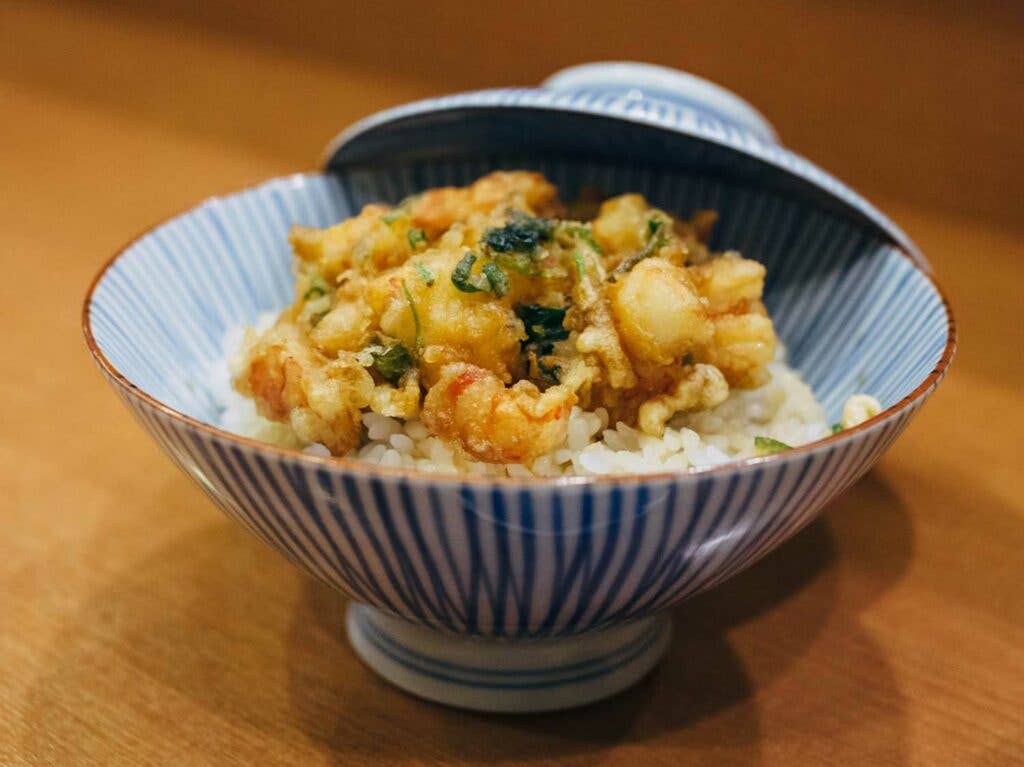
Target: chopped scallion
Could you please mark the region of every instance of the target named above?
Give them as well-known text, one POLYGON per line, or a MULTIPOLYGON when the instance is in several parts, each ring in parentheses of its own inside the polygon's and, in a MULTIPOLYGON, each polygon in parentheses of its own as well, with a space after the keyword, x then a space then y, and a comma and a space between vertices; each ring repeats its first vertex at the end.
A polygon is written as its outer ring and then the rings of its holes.
POLYGON ((468 293, 480 292, 487 289, 479 286, 473 279, 472 274, 472 268, 478 257, 471 251, 467 251, 463 257, 454 268, 451 275, 451 280, 453 284, 458 290, 468 293))
POLYGON ((410 228, 407 232, 407 238, 409 245, 412 250, 416 250, 421 246, 427 244, 427 238, 423 229, 416 228, 410 228))
POLYGON ((572 255, 576 268, 577 274, 580 279, 583 279, 585 275, 585 266, 582 253, 578 248, 573 251, 572 255))
POLYGON ((615 282, 620 275, 627 273, 637 264, 645 259, 654 255, 667 244, 667 237, 665 230, 664 221, 656 217, 651 217, 647 223, 648 239, 644 246, 637 253, 621 262, 609 276, 608 281, 615 282))
POLYGON ((764 455, 770 455, 792 449, 791 446, 773 438, 764 436, 754 436, 754 445, 759 454, 764 455))
POLYGON ((401 378, 414 364, 412 356, 404 344, 399 342, 380 351, 372 351, 373 367, 383 378, 393 385, 397 385, 401 378))
POLYGON ((417 274, 428 287, 433 285, 436 279, 436 275, 430 268, 423 264, 419 263, 415 263, 414 268, 417 274))
POLYGON ((486 278, 490 286, 492 292, 499 298, 507 294, 509 289, 509 280, 507 276, 495 262, 491 261, 482 266, 482 271, 486 278))

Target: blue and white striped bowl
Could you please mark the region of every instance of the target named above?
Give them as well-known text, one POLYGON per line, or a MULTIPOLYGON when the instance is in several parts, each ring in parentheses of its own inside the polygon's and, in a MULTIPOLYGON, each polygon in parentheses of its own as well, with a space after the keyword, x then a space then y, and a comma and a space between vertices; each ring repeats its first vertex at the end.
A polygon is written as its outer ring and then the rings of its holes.
POLYGON ((376 670, 416 695, 483 710, 521 711, 560 708, 604 697, 634 682, 655 663, 669 640, 665 609, 736 574, 789 538, 874 464, 940 382, 956 345, 952 314, 922 259, 868 218, 858 218, 805 196, 759 188, 712 173, 582 156, 557 159, 520 152, 479 157, 422 159, 277 179, 230 196, 211 199, 145 233, 115 256, 98 275, 84 303, 85 338, 103 374, 145 429, 218 506, 306 572, 352 597, 348 632, 357 651, 376 670), (353 214, 367 201, 394 201, 426 187, 465 183, 497 167, 536 168, 556 182, 567 199, 584 185, 610 192, 639 191, 659 206, 682 215, 701 207, 721 211, 713 246, 735 248, 767 265, 766 301, 791 358, 835 420, 845 397, 861 390, 878 396, 886 410, 858 428, 780 454, 684 474, 526 480, 434 475, 310 456, 218 430, 217 401, 204 372, 220 358, 224 331, 288 303, 293 288, 286 234, 292 223, 323 227, 353 214))

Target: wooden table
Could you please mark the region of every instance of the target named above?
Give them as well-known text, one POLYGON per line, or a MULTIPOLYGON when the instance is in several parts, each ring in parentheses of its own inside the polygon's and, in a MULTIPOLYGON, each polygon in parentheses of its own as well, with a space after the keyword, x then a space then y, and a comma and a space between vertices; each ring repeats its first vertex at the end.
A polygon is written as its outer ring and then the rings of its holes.
MULTIPOLYGON (((565 8, 543 25, 523 9, 498 25, 478 6, 444 1, 427 12, 406 1, 350 11, 358 17, 339 22, 340 4, 305 0, 274 23, 273 4, 207 4, 165 0, 134 14, 101 5, 0 4, 0 304, 4 316, 0 366, 0 765, 219 764, 701 764, 1002 765, 1024 762, 1024 421, 1020 385, 1024 370, 1021 123, 1020 13, 982 4, 969 11, 936 4, 784 4, 750 24, 753 2, 714 10, 653 4, 630 22, 644 33, 622 35, 622 18, 574 25, 565 8), (645 57, 696 69, 734 85, 764 107, 791 143, 854 182, 904 225, 932 260, 951 297, 962 331, 961 352, 944 387, 877 468, 796 539, 740 577, 676 610, 676 640, 667 660, 646 681, 618 698, 575 712, 543 717, 489 717, 449 710, 402 695, 359 665, 342 636, 343 599, 312 582, 217 512, 134 424, 91 366, 78 330, 80 298, 99 263, 134 232, 207 195, 308 166, 332 131, 369 111, 425 94, 489 82, 532 81, 565 62, 604 56, 645 57)), ((573 6, 616 12, 611 2, 573 6)))

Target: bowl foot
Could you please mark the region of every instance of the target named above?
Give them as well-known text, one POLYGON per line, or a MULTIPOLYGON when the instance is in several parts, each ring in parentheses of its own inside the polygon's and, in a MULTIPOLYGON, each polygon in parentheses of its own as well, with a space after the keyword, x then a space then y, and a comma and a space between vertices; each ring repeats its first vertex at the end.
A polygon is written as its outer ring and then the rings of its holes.
POLYGON ((667 614, 660 614, 614 628, 563 638, 535 640, 484 639, 454 636, 414 624, 367 606, 353 603, 348 607, 347 628, 351 644, 363 662, 391 683, 417 696, 460 708, 491 712, 525 713, 571 708, 606 698, 636 683, 656 664, 667 648, 672 628, 667 614))

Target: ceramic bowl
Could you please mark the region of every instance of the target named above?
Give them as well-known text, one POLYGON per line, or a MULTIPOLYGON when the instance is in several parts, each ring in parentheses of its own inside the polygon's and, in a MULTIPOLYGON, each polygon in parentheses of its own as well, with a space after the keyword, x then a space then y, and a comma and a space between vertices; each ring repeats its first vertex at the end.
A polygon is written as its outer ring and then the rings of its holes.
POLYGON ((794 534, 876 462, 934 390, 951 359, 955 342, 952 315, 926 264, 872 226, 805 196, 768 190, 706 172, 586 156, 521 156, 411 160, 399 169, 364 167, 280 178, 226 197, 213 198, 153 229, 126 246, 100 272, 86 298, 83 320, 86 340, 99 368, 147 432, 221 509, 307 573, 350 596, 348 630, 354 649, 370 666, 407 691, 442 702, 489 711, 536 711, 572 706, 610 695, 636 681, 656 663, 670 639, 666 609, 740 572, 794 534), (293 223, 323 227, 354 214, 367 201, 394 201, 423 188, 470 181, 495 167, 529 167, 547 173, 568 200, 584 185, 614 193, 638 190, 660 207, 681 215, 709 206, 721 212, 712 246, 737 249, 767 265, 766 302, 794 366, 814 389, 834 421, 849 394, 869 391, 883 403, 885 411, 856 428, 783 453, 685 473, 587 478, 520 480, 434 475, 311 456, 221 431, 207 371, 222 358, 222 338, 228 329, 289 303, 293 287, 286 233, 293 223))

